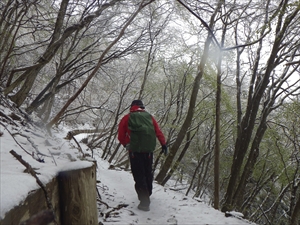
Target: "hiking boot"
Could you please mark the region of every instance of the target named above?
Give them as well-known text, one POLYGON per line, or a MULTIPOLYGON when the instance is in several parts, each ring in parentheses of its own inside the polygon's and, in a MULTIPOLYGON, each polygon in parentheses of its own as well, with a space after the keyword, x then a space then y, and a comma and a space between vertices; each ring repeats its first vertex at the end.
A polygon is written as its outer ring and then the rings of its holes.
POLYGON ((138 209, 139 209, 143 211, 150 211, 150 207, 148 206, 144 206, 140 204, 138 205, 138 209))

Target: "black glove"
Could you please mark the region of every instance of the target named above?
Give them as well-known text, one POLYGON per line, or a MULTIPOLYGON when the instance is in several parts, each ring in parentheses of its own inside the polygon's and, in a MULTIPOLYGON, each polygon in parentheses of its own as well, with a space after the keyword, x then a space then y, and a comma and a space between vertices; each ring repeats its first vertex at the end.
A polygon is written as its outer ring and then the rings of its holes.
POLYGON ((166 145, 162 145, 162 149, 161 153, 164 153, 166 156, 168 152, 168 149, 166 145))
POLYGON ((125 148, 128 152, 130 149, 130 144, 129 143, 125 145, 125 148))

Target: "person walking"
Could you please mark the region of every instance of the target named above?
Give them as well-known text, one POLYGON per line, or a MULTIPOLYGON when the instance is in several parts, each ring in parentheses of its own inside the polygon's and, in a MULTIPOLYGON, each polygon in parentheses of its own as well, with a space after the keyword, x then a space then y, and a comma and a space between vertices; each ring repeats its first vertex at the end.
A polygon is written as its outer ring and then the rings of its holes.
POLYGON ((162 152, 166 155, 168 151, 165 138, 157 122, 153 116, 145 110, 144 103, 140 100, 135 100, 131 103, 130 112, 121 119, 118 129, 118 141, 125 147, 129 154, 131 169, 135 184, 135 189, 141 204, 138 205, 138 209, 145 211, 150 211, 150 197, 152 193, 153 173, 152 169, 153 159, 153 152, 156 146, 156 138, 158 139, 162 147, 162 152))

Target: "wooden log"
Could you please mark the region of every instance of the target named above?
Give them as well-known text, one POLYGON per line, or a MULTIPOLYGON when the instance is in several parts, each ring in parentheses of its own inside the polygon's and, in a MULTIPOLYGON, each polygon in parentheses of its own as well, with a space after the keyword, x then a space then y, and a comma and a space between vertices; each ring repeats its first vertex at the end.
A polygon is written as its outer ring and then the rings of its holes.
POLYGON ((61 224, 84 225, 98 225, 98 216, 96 198, 96 167, 93 163, 85 162, 91 165, 85 168, 75 169, 69 169, 65 171, 60 172, 58 175, 59 196, 60 202, 60 212, 61 224))

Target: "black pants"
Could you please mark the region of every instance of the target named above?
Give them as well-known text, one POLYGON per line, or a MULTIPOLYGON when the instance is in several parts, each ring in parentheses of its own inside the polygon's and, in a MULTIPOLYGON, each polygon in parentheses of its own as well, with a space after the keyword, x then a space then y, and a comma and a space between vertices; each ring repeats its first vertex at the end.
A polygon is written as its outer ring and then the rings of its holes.
POLYGON ((145 206, 149 206, 150 204, 150 199, 149 197, 152 193, 153 174, 152 170, 153 158, 153 153, 134 153, 130 152, 129 155, 130 155, 130 159, 131 169, 135 183, 135 189, 137 193, 138 197, 141 202, 141 205, 145 206))

